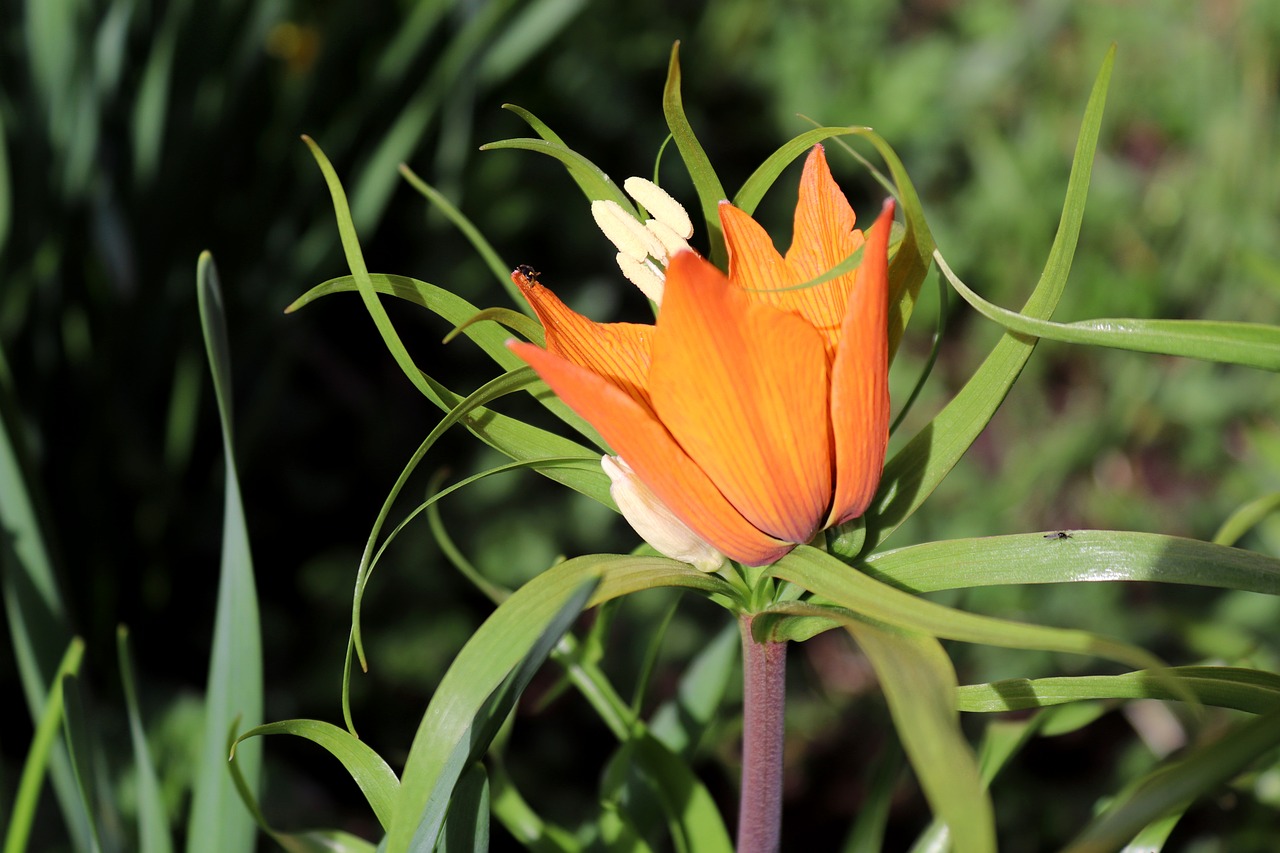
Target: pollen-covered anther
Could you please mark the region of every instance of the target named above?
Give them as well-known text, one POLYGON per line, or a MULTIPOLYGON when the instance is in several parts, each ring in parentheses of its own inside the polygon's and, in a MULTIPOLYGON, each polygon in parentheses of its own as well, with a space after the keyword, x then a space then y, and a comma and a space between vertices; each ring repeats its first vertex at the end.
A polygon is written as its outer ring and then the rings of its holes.
POLYGON ((617 253, 616 260, 619 268, 625 277, 640 290, 645 296, 656 304, 661 306, 665 285, 665 280, 663 274, 651 260, 638 260, 624 253, 617 253))
POLYGON ((669 194, 651 181, 637 177, 631 177, 624 181, 624 187, 628 194, 647 210, 651 217, 669 228, 684 240, 693 236, 693 225, 685 209, 669 194))
POLYGON ((664 253, 663 245, 654 234, 647 229, 633 216, 612 200, 596 200, 591 203, 592 214, 598 226, 608 239, 623 253, 639 262, 650 256, 663 257, 664 253))
POLYGON ((662 244, 665 250, 664 255, 659 259, 664 263, 678 252, 691 250, 688 244, 677 232, 664 222, 654 219, 650 219, 645 222, 646 227, 662 244))

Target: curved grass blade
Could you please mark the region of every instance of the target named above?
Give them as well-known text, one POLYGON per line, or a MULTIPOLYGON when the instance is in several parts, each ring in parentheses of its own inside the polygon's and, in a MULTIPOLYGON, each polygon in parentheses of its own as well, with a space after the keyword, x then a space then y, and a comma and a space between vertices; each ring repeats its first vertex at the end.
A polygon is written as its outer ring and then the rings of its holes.
POLYGON ((629 213, 636 214, 634 205, 608 176, 584 156, 561 144, 543 139, 516 138, 487 143, 479 147, 483 151, 513 149, 526 150, 546 154, 560 161, 568 170, 570 175, 589 200, 613 200, 629 213))
MULTIPOLYGON (((397 829, 411 844, 407 849, 430 850, 435 848, 441 835, 464 768, 480 759, 535 673, 587 604, 599 581, 597 576, 587 578, 559 602, 549 619, 535 621, 527 627, 537 631, 527 644, 517 641, 516 650, 520 655, 503 675, 501 681, 472 713, 450 693, 449 677, 479 634, 474 635, 447 672, 423 719, 406 763, 404 779, 387 839, 389 852, 397 850, 397 829), (438 739, 440 733, 427 730, 427 721, 442 703, 454 723, 465 724, 460 733, 453 726, 446 737, 453 742, 448 752, 424 752, 419 745, 438 739), (428 789, 410 775, 425 760, 438 765, 440 772, 428 789), (418 792, 409 786, 415 783, 426 795, 417 809, 418 792)), ((485 624, 489 625, 503 608, 499 607, 485 624)), ((473 694, 470 684, 458 693, 473 694)), ((502 606, 517 600, 518 592, 502 606)))
POLYGON ((578 853, 583 845, 567 830, 544 821, 526 802, 515 787, 500 761, 493 761, 490 773, 490 800, 492 813, 509 833, 526 849, 534 853, 578 853))
POLYGON ((1230 546, 1269 515, 1280 508, 1280 492, 1274 492, 1255 499, 1236 510, 1229 518, 1225 520, 1215 533, 1212 541, 1219 545, 1230 546))
POLYGON ((128 629, 122 625, 117 628, 117 651, 122 685, 124 692, 136 775, 139 853, 170 853, 173 846, 163 798, 143 726, 136 691, 132 660, 128 643, 128 629))
POLYGON ((496 609, 456 656, 421 721, 403 773, 401 791, 388 839, 387 853, 409 850, 421 823, 423 827, 419 840, 435 836, 453 785, 473 746, 483 751, 476 723, 487 703, 493 711, 491 700, 512 672, 529 660, 536 643, 559 613, 570 612, 583 585, 599 580, 599 586, 584 606, 591 606, 640 590, 666 586, 693 588, 708 594, 733 595, 732 588, 722 580, 667 558, 594 555, 559 563, 525 584, 496 609))
POLYGON ((14 802, 8 817, 8 826, 5 832, 3 853, 21 853, 26 849, 47 768, 58 743, 57 737, 63 720, 63 702, 64 678, 78 673, 84 650, 84 641, 77 637, 70 642, 52 678, 36 722, 36 727, 18 783, 14 802))
POLYGON ((492 321, 521 334, 525 339, 541 346, 545 345, 545 333, 541 325, 525 315, 511 309, 494 307, 479 311, 472 317, 455 326, 444 338, 443 342, 447 344, 473 324, 485 321, 492 321))
POLYGON ((443 52, 436 60, 427 79, 405 105, 390 128, 383 134, 376 148, 360 168, 354 181, 352 215, 360 230, 375 228, 394 189, 397 164, 407 161, 446 98, 453 92, 455 81, 467 75, 468 71, 477 61, 477 56, 491 41, 493 32, 509 18, 515 0, 496 0, 480 7, 466 21, 460 30, 447 39, 443 52))
POLYGON ((245 740, 261 736, 286 734, 304 738, 318 744, 340 761, 365 797, 384 829, 389 825, 395 798, 399 788, 399 780, 384 760, 369 746, 343 729, 323 721, 295 719, 261 725, 240 734, 232 745, 232 756, 245 740))
POLYGON ((469 241, 516 305, 528 315, 532 317, 532 312, 510 277, 511 266, 506 263, 474 224, 445 196, 422 179, 403 162, 399 167, 401 175, 451 222, 469 241))
POLYGON ((1280 746, 1280 707, 1235 727, 1224 737, 1195 749, 1192 753, 1156 770, 1092 821, 1076 839, 1064 849, 1064 853, 1101 853, 1119 848, 1150 824, 1196 798, 1212 792, 1280 746))
POLYGON ((1280 707, 1280 675, 1264 671, 1233 667, 1184 666, 1155 671, 1139 671, 1110 676, 1056 677, 1033 679, 1010 679, 996 682, 961 686, 957 693, 957 706, 963 712, 997 712, 1054 706, 1074 702, 1103 699, 1153 699, 1183 701, 1189 693, 1202 704, 1233 709, 1256 714, 1265 713, 1280 707), (1181 689, 1171 689, 1175 681, 1181 689))
POLYGON ((1010 331, 1035 337, 1063 342, 1182 357, 1253 367, 1273 372, 1280 371, 1280 326, 1255 323, 1191 320, 1112 318, 1063 323, 1023 315, 987 302, 965 285, 953 272, 939 253, 935 251, 934 258, 943 274, 957 292, 979 313, 1010 331))
POLYGON ((515 104, 504 103, 501 108, 514 113, 527 123, 541 138, 549 142, 568 148, 567 143, 546 124, 531 112, 515 104))
POLYGON ((236 731, 239 722, 234 720, 227 733, 226 754, 230 756, 228 764, 231 779, 246 811, 258 825, 260 829, 288 853, 374 853, 376 848, 372 843, 340 830, 312 830, 293 833, 287 833, 276 830, 267 821, 261 810, 254 793, 250 790, 240 769, 236 748, 236 731))
MULTIPOLYGON (((0 521, 4 535, 0 537, 0 579, 10 639, 25 702, 34 725, 44 717, 50 689, 72 637, 63 601, 23 465, 22 430, 13 427, 23 422, 11 399, 11 379, 4 356, 0 350, 0 521)), ((54 740, 48 760, 50 780, 74 851, 90 850, 91 840, 88 818, 79 803, 75 780, 64 743, 54 740)))
MULTIPOLYGON (((455 328, 474 342, 500 366, 509 371, 524 367, 525 363, 511 353, 505 343, 512 338, 510 333, 490 317, 480 318, 483 311, 446 290, 422 281, 404 276, 373 274, 368 278, 376 291, 419 304, 453 324, 455 328)), ((522 457, 485 437, 487 433, 506 435, 524 431, 562 441, 543 430, 496 413, 481 411, 467 421, 467 427, 496 449, 516 458, 522 457), (475 428, 482 425, 495 427, 484 431, 475 428)), ((597 431, 571 410, 548 389, 534 385, 531 394, 547 409, 580 434, 601 447, 605 445, 597 431)), ((289 306, 285 312, 292 312, 325 295, 357 290, 354 277, 344 276, 327 281, 313 288, 289 306)), ((462 398, 414 367, 422 383, 417 387, 436 405, 445 411, 451 410, 462 398)), ((528 339, 539 346, 545 342, 540 330, 528 339)), ((522 331, 534 331, 529 327, 523 327, 522 331)))
POLYGON ((888 551, 868 557, 863 567, 870 576, 900 589, 917 592, 1011 584, 1116 581, 1143 581, 1195 585, 1280 595, 1280 560, 1258 553, 1196 540, 1151 533, 1086 530, 1073 530, 940 541, 888 551))
POLYGON ((959 853, 980 853, 996 851, 994 813, 974 755, 961 730, 954 700, 957 683, 954 667, 937 639, 929 634, 890 625, 853 614, 799 603, 772 607, 768 612, 803 617, 835 618, 854 640, 870 660, 884 692, 897 733, 933 811, 948 828, 951 842, 959 853))
MULTIPOLYGON (((964 454, 994 414, 1034 349, 1035 341, 1006 333, 957 396, 924 428, 886 464, 880 486, 866 517, 867 535, 864 548, 871 551, 880 545, 900 524, 918 508, 964 454)), ((1024 315, 1048 318, 1056 306, 1066 282, 1079 235, 1105 99, 1115 53, 1114 45, 1103 63, 1084 114, 1059 227, 1041 278, 1023 309, 1024 315)))
MULTIPOLYGON (((195 779, 187 844, 188 853, 216 853, 253 847, 254 821, 238 802, 232 779, 228 774, 225 734, 229 725, 241 719, 254 726, 262 720, 263 692, 261 633, 249 542, 235 464, 233 439, 230 352, 219 282, 211 255, 204 251, 198 260, 197 281, 200 314, 222 429, 226 478, 221 562, 213 641, 205 701, 206 711, 199 766, 195 779)), ((246 788, 256 797, 260 784, 261 751, 254 743, 241 759, 246 788)))
POLYGON ((727 253, 718 211, 719 203, 727 197, 722 185, 690 124, 684 111, 681 92, 681 74, 679 62, 679 40, 673 44, 663 96, 663 111, 669 128, 699 197, 708 238, 708 256, 712 263, 722 270, 727 269, 727 253))
POLYGON ((858 616, 908 631, 965 642, 1021 649, 1066 652, 1102 658, 1143 668, 1164 669, 1161 663, 1150 654, 1134 646, 1083 631, 1022 623, 965 612, 922 599, 871 578, 831 555, 809 546, 800 546, 768 568, 773 576, 796 584, 858 616))

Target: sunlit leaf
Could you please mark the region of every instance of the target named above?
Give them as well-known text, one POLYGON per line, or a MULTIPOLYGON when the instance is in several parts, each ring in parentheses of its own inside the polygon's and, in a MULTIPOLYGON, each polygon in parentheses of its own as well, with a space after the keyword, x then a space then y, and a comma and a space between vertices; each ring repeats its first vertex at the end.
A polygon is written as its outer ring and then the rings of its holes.
POLYGON ((727 253, 719 217, 719 203, 728 197, 684 112, 681 91, 681 74, 679 62, 679 41, 672 46, 663 98, 663 111, 670 131, 698 194, 707 233, 709 260, 722 270, 727 269, 727 253))

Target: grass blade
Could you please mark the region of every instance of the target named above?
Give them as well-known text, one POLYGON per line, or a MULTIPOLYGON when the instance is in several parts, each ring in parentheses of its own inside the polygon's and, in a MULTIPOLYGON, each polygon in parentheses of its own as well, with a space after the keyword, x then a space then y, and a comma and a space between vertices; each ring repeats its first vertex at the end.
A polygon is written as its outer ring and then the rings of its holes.
POLYGON ((681 92, 681 72, 679 62, 679 41, 672 48, 663 98, 663 110, 668 126, 698 194, 707 232, 709 260, 721 270, 727 269, 727 252, 719 216, 719 204, 727 195, 708 158, 690 124, 684 111, 681 92))
POLYGON ((132 659, 129 649, 127 628, 122 625, 117 628, 117 653, 125 699, 135 768, 137 793, 139 853, 171 853, 173 845, 164 802, 142 722, 136 689, 132 659))
MULTIPOLYGON (((210 253, 201 254, 196 275, 201 319, 222 429, 226 479, 221 563, 213 642, 206 693, 206 716, 186 848, 189 853, 219 853, 223 851, 253 849, 255 831, 253 819, 240 803, 227 765, 226 732, 238 720, 251 727, 261 722, 263 698, 261 633, 249 542, 234 457, 230 355, 220 285, 210 253)), ((255 742, 239 758, 248 789, 256 796, 260 783, 261 750, 255 742)))

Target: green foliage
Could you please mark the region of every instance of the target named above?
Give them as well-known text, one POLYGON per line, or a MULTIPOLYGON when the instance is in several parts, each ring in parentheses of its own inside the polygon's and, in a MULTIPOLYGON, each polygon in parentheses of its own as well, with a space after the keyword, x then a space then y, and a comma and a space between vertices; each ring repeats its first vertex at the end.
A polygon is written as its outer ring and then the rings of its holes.
MULTIPOLYGON (((791 749, 811 786, 788 803, 785 845, 835 849, 855 811, 863 816, 846 849, 1033 849, 1089 849, 1215 843, 1244 851, 1273 819, 1264 781, 1275 774, 1280 458, 1274 381, 1236 364, 1273 370, 1280 273, 1275 222, 1277 14, 1264 0, 1170 16, 1138 4, 986 1, 921 8, 884 3, 803 3, 780 18, 756 2, 628 9, 569 0, 385 5, 31 3, 0 11, 7 75, 0 116, 0 345, 7 354, 0 405, 0 516, 10 544, 0 565, 14 664, 0 664, 0 684, 19 684, 36 728, 29 748, 9 737, 2 759, 13 849, 170 849, 174 835, 225 849, 245 846, 254 823, 286 850, 373 850, 377 832, 359 795, 272 742, 273 784, 259 790, 255 733, 308 736, 339 757, 396 843, 441 829, 449 849, 481 849, 507 832, 530 849, 727 849, 725 777, 735 770, 734 638, 700 599, 740 609, 755 578, 710 578, 654 557, 605 557, 594 625, 577 627, 550 581, 601 567, 552 557, 632 547, 614 519, 596 433, 530 377, 504 347, 511 332, 538 341, 503 259, 534 263, 573 306, 600 320, 634 316, 640 300, 618 288, 581 196, 629 202, 607 174, 644 173, 669 131, 684 162, 657 157, 663 185, 707 214, 702 250, 721 252, 714 206, 746 174, 734 199, 771 225, 787 222, 793 159, 820 139, 883 159, 888 173, 835 168, 862 213, 893 192, 906 221, 893 256, 893 396, 901 421, 880 495, 866 521, 832 533, 829 555, 802 548, 776 568, 776 630, 795 639, 791 749), (188 286, 190 260, 210 240, 235 285, 215 307, 236 334, 208 339, 224 445, 214 439, 188 286), (282 689, 265 696, 269 717, 332 714, 346 614, 367 678, 344 669, 343 711, 369 741, 311 719, 260 726, 262 658, 282 689), (195 701, 206 703, 198 805, 162 732, 195 701), (1167 762, 1148 750, 1135 699, 1172 703, 1187 744, 1167 762), (1098 85, 1067 178, 1082 86, 1114 39, 1120 47, 1105 123, 1098 85), (834 635, 852 636, 885 697, 830 669, 834 635), (211 629, 218 494, 223 495, 222 579, 209 680, 197 701, 211 629), (56 676, 74 625, 89 644, 88 664, 73 683, 56 676), (539 138, 515 139, 493 92, 531 107, 511 109, 539 138), (303 130, 325 147, 323 185, 295 139, 303 130), (1102 756, 1089 780, 1070 779, 1066 752, 1102 756), (1114 673, 1089 654, 1157 668, 1145 647, 1177 666, 1114 673), (258 556, 263 650, 246 539, 252 531, 258 556), (235 353, 238 476, 231 454, 231 350, 235 353), (303 775, 322 803, 305 811, 290 803, 303 775), (419 725, 401 789, 390 766, 419 725), (453 470, 424 490, 418 468, 447 460, 453 470), (1229 783, 1242 806, 1222 815, 1211 795, 1229 783), (66 684, 68 738, 48 721, 66 684), (33 810, 46 774, 61 812, 33 810), (314 282, 290 309, 339 293, 285 322, 278 310, 314 282), (139 671, 115 630, 119 621, 133 625, 139 671), (238 757, 228 773, 228 726, 240 711, 238 757), (292 833, 270 826, 316 819, 336 828, 292 833), (941 300, 919 298, 934 259, 941 300), (886 745, 896 728, 913 771, 886 745), (1042 709, 1026 721, 999 716, 1007 708, 1042 709), (939 645, 937 636, 1013 646, 939 645), (401 371, 379 373, 384 343, 401 371), (376 322, 354 319, 352 290, 376 322), (102 664, 118 641, 119 679, 102 664), (684 68, 666 51, 680 33, 684 68), (221 843, 207 825, 242 834, 221 843)), ((212 263, 203 257, 200 293, 211 296, 212 263)))

